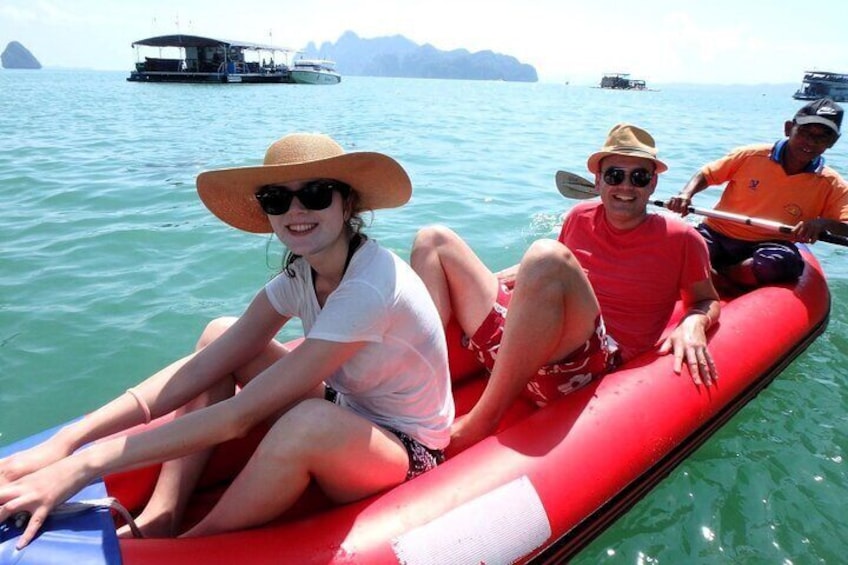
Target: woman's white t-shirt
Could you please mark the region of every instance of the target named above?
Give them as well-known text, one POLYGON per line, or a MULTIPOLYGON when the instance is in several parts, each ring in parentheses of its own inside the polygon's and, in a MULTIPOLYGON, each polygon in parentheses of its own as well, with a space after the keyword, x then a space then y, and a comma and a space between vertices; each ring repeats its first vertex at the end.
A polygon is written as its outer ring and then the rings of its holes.
POLYGON ((272 305, 281 315, 301 318, 306 338, 340 342, 368 342, 361 350, 326 380, 327 384, 339 392, 341 404, 375 424, 403 432, 430 448, 439 449, 447 446, 455 411, 449 377, 446 341, 438 312, 424 284, 411 267, 393 253, 371 240, 365 240, 353 256, 339 286, 331 293, 322 310, 314 291, 311 268, 305 260, 299 258, 290 266, 295 273, 293 278, 281 273, 266 285, 266 293, 272 305))

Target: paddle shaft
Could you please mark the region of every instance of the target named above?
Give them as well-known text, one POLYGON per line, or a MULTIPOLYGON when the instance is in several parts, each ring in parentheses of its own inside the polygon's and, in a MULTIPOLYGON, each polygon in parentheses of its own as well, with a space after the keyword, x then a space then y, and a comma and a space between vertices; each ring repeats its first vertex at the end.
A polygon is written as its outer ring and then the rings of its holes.
MULTIPOLYGON (((785 234, 792 233, 792 227, 775 221, 744 216, 739 214, 699 208, 688 206, 687 211, 691 213, 762 228, 785 234)), ((558 171, 556 175, 557 188, 567 198, 583 199, 592 198, 598 196, 594 183, 576 174, 565 171, 558 171)), ((817 240, 848 247, 848 237, 834 234, 822 231, 817 240)), ((660 200, 652 200, 651 204, 666 208, 665 203, 660 200)))
MULTIPOLYGON (((749 217, 737 214, 715 210, 705 209, 690 206, 686 208, 688 212, 704 216, 748 225, 762 228, 786 234, 792 233, 792 227, 781 223, 769 220, 749 217)), ((848 237, 836 235, 828 232, 824 232, 819 235, 819 240, 844 246, 848 246, 848 237)), ((654 200, 650 202, 656 206, 666 208, 665 203, 661 200, 654 200)))
MULTIPOLYGON (((783 233, 792 233, 792 227, 781 223, 769 220, 754 218, 732 213, 715 210, 697 208, 693 206, 687 206, 687 212, 713 218, 720 219, 766 229, 783 233)), ((666 204, 661 200, 654 200, 650 203, 656 206, 667 208, 666 204)))

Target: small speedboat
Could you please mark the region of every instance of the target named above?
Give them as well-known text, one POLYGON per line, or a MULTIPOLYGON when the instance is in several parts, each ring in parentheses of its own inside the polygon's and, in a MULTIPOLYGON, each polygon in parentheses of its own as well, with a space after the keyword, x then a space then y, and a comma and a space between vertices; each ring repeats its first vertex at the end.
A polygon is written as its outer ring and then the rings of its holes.
POLYGON ((334 62, 322 59, 301 59, 294 59, 294 63, 290 70, 290 76, 293 82, 300 84, 338 84, 341 80, 341 75, 336 71, 334 62))
MULTIPOLYGON (((724 298, 720 324, 710 334, 710 346, 721 380, 710 388, 697 388, 687 374, 674 375, 671 357, 647 352, 613 373, 540 410, 520 399, 495 434, 462 452, 448 452, 448 460, 438 468, 390 490, 350 504, 332 505, 316 490, 309 490, 292 510, 270 523, 254 529, 195 539, 116 539, 114 515, 104 508, 50 517, 42 534, 20 553, 12 549, 20 529, 8 522, 0 530, 0 563, 123 563, 127 565, 203 563, 398 564, 560 563, 570 558, 632 506, 767 385, 827 327, 831 297, 818 261, 805 247, 806 270, 797 284, 762 287, 740 296, 724 298)), ((219 445, 191 504, 186 521, 197 520, 208 510, 247 458, 259 436, 219 445)), ((108 476, 74 499, 113 497, 136 513, 152 492, 158 466, 108 476)), ((486 382, 465 350, 450 352, 457 410, 461 415, 477 400, 486 382)), ((27 440, 1 450, 7 453, 23 448, 27 440)))

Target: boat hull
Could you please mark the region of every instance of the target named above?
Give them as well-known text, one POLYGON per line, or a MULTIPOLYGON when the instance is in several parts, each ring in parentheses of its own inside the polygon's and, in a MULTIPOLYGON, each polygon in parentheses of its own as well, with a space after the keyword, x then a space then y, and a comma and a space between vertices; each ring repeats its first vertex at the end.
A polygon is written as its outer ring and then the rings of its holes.
POLYGON ((841 103, 848 102, 848 87, 842 90, 829 88, 815 93, 806 92, 799 90, 793 96, 794 99, 808 101, 813 100, 817 100, 824 97, 828 97, 837 102, 841 103))
POLYGON ((294 83, 301 84, 314 84, 318 85, 331 84, 338 84, 341 80, 341 76, 336 73, 325 72, 309 70, 299 70, 295 68, 290 71, 291 78, 294 83))
MULTIPOLYGON (((541 410, 517 401, 496 434, 459 454, 448 450, 448 460, 436 469, 384 493, 344 506, 330 506, 317 491, 309 491, 293 510, 265 527, 199 539, 119 540, 123 564, 172 564, 202 561, 266 563, 494 563, 519 562, 560 563, 570 558, 642 497, 778 375, 798 355, 827 327, 831 298, 819 264, 805 248, 806 270, 798 284, 764 287, 737 298, 724 300, 720 325, 710 336, 710 348, 720 374, 719 384, 708 389, 695 387, 688 375, 674 375, 671 357, 645 353, 622 368, 541 410)), ((192 506, 188 520, 196 520, 211 506, 226 481, 245 461, 260 434, 252 438, 219 446, 192 506)), ((451 364, 458 414, 473 405, 486 383, 466 350, 451 351, 451 364)), ((105 477, 108 492, 136 511, 141 507, 153 488, 158 467, 105 477)), ((458 329, 451 325, 451 342, 458 342, 458 329)))
POLYGON ((211 73, 189 72, 157 72, 133 71, 126 80, 130 82, 173 83, 260 83, 269 84, 290 83, 294 82, 288 71, 269 73, 211 73))

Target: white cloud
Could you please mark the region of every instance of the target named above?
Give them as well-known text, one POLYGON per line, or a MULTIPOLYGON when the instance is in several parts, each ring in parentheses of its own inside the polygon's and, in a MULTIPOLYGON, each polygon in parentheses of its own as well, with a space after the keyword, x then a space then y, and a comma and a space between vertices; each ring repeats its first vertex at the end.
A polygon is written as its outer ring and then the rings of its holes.
POLYGON ((0 21, 5 21, 7 26, 35 21, 37 18, 35 11, 30 8, 21 7, 7 4, 0 4, 0 21))

